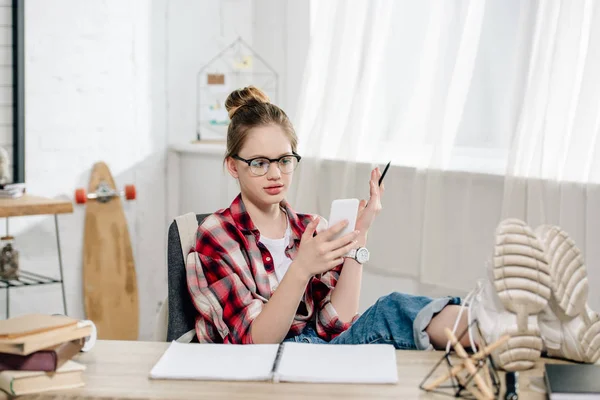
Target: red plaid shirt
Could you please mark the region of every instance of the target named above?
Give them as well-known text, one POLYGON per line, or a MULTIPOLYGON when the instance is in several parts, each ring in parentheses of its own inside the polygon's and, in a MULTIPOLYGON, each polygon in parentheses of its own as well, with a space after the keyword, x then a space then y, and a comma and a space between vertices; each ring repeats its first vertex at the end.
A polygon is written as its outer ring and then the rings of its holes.
MULTIPOLYGON (((280 284, 276 276, 272 256, 260 241, 260 234, 246 210, 240 194, 228 208, 208 216, 198 228, 195 247, 188 255, 186 263, 187 284, 192 299, 199 314, 196 320, 196 332, 200 342, 244 344, 253 343, 249 327, 280 284)), ((323 274, 313 276, 308 283, 287 336, 298 335, 307 324, 314 321, 318 335, 328 341, 347 329, 352 324, 341 322, 330 300, 331 293, 337 282, 342 267, 341 265, 323 274)), ((285 201, 280 204, 286 212, 291 225, 291 239, 285 254, 293 260, 297 254, 302 234, 312 217, 308 215, 296 214, 285 201)))

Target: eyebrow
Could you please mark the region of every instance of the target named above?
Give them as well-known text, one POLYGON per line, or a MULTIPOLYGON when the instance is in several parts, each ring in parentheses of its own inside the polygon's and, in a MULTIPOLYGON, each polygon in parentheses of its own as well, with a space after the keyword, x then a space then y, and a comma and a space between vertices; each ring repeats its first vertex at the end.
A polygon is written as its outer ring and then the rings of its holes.
MULTIPOLYGON (((263 158, 270 159, 268 158, 271 158, 263 155, 254 155, 249 157, 246 159, 263 158)), ((287 155, 293 155, 293 152, 285 152, 287 153, 283 153, 276 157, 274 158, 280 158, 287 155)))

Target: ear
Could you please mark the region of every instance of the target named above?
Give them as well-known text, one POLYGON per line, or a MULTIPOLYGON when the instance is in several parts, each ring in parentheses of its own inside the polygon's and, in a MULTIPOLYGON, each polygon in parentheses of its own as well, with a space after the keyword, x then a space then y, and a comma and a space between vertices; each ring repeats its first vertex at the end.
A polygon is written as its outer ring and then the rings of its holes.
POLYGON ((234 159, 230 157, 228 157, 226 161, 226 164, 228 171, 233 178, 238 179, 239 175, 236 163, 234 159))

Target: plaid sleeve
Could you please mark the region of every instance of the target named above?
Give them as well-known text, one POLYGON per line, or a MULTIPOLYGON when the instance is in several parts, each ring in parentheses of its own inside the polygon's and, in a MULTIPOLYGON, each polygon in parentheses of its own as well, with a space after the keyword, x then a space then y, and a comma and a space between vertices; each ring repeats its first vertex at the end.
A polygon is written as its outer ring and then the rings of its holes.
POLYGON ((337 312, 331 302, 331 294, 339 278, 343 264, 340 265, 322 275, 313 277, 311 284, 315 303, 317 310, 316 326, 318 335, 325 340, 331 340, 349 328, 352 324, 358 318, 358 314, 353 317, 352 321, 345 323, 340 320, 337 312))
MULTIPOLYGON (((252 340, 250 332, 250 325, 262 310, 263 304, 262 300, 253 297, 251 291, 245 286, 237 273, 224 260, 216 259, 193 251, 188 257, 187 276, 188 287, 194 305, 204 319, 211 322, 223 339, 223 343, 242 344, 251 344, 252 340)), ((202 332, 197 332, 199 336, 202 332)))

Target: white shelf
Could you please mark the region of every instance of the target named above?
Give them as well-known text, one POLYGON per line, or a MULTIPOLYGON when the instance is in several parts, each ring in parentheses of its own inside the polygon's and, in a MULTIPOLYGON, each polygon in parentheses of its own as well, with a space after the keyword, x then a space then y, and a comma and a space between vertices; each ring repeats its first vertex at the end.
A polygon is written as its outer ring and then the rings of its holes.
POLYGON ((196 142, 178 143, 170 145, 169 148, 172 151, 180 153, 192 153, 210 155, 214 155, 225 156, 226 146, 225 142, 209 142, 196 142))

